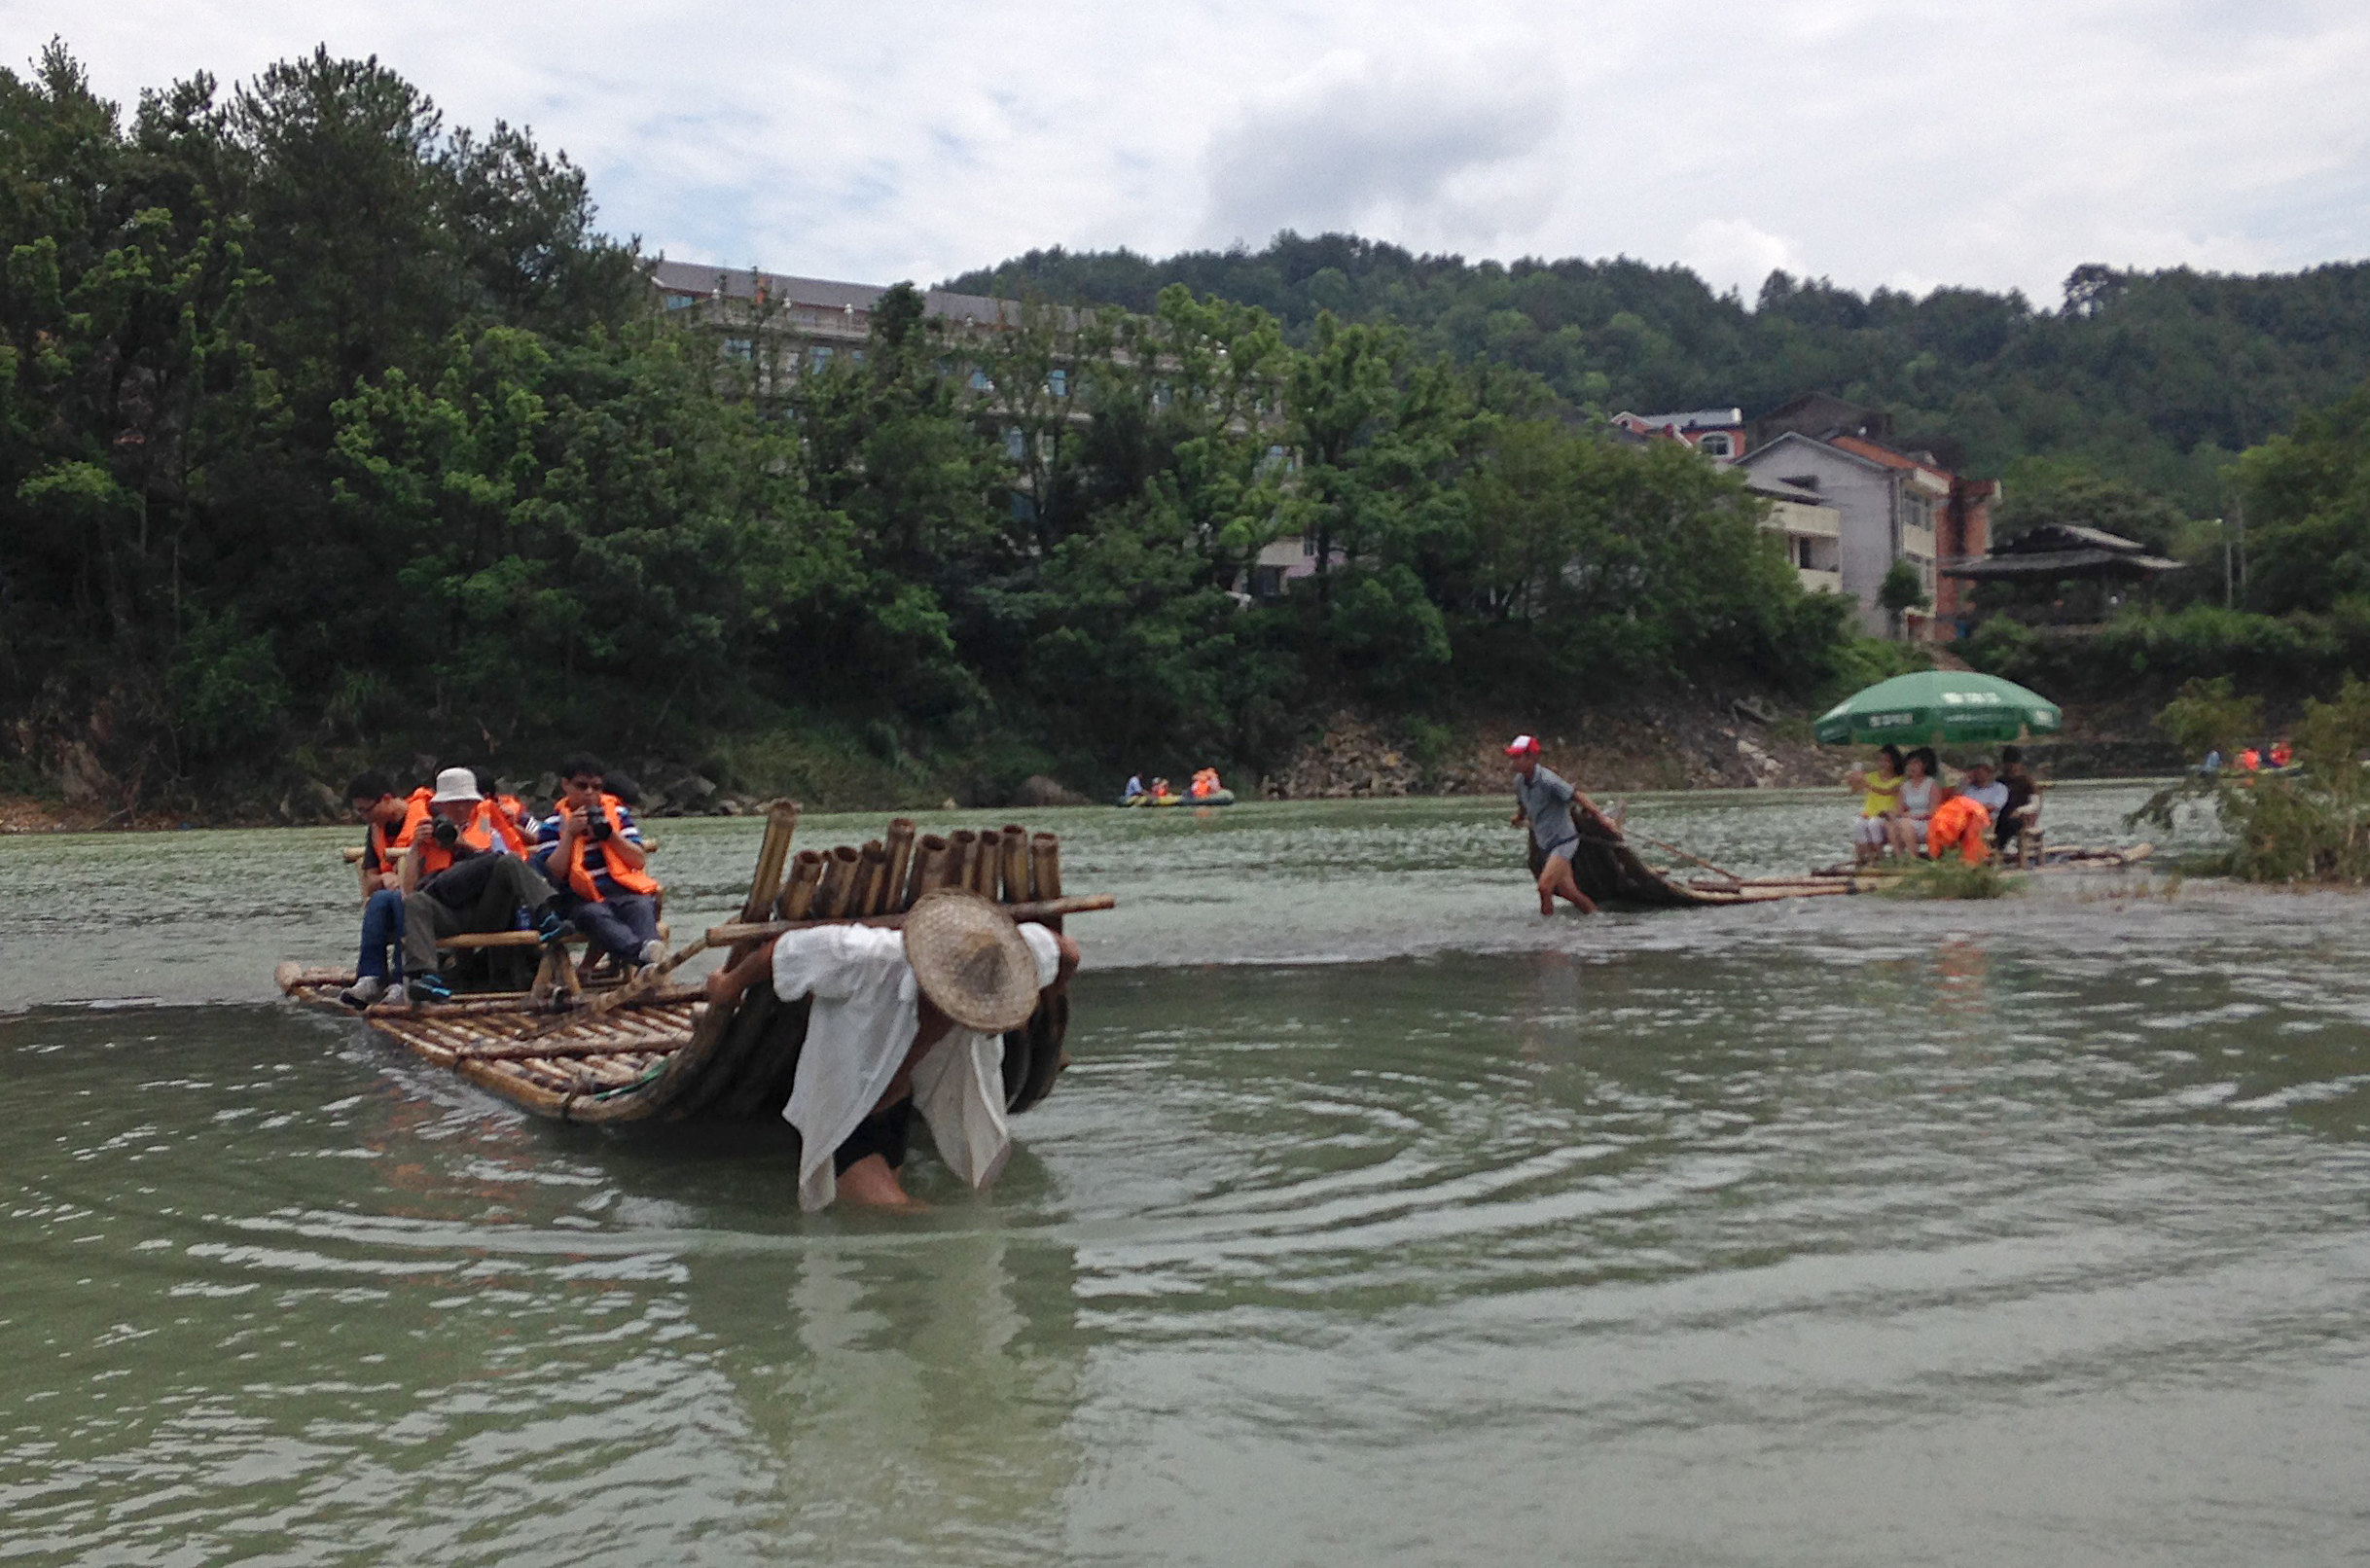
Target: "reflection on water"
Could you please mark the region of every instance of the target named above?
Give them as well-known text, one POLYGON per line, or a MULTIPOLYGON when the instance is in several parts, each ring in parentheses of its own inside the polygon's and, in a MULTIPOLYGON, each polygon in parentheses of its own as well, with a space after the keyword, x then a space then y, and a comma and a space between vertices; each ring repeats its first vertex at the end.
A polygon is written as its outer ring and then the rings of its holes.
MULTIPOLYGON (((1016 1125, 1023 1147, 985 1199, 920 1159, 926 1217, 798 1216, 786 1141, 772 1127, 622 1136, 548 1126, 379 1049, 348 1021, 256 1003, 120 1010, 40 1007, 0 1018, 12 1114, 0 1200, 0 1555, 50 1561, 1437 1562, 1474 1557, 1715 1562, 2339 1562, 2366 1537, 2358 1479, 2370 1392, 2364 1186, 2370 1171, 2370 944, 2355 899, 2068 879, 1999 904, 1937 907, 1850 898, 1760 911, 1539 921, 1485 806, 1427 803, 1201 823, 1079 814, 1073 880, 1151 907, 1101 927, 1061 1091, 1016 1125)), ((72 961, 54 902, 0 909, 18 1001, 138 989, 246 997, 273 885, 301 883, 335 840, 189 835, 156 914, 72 961)), ((1824 843, 1823 806, 1668 804, 1713 859, 1800 864, 1824 843)), ((753 829, 669 844, 677 874, 721 906, 753 829)), ((75 856, 50 844, 36 866, 0 858, 0 890, 74 886, 75 856)), ((137 901, 111 840, 95 842, 94 902, 137 901)))

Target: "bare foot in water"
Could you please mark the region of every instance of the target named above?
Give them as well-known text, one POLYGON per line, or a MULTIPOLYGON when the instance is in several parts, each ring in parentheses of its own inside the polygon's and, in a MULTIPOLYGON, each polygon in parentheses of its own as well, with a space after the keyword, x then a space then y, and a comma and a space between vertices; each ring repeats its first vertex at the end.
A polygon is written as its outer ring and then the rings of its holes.
POLYGON ((866 1156, 837 1176, 838 1200, 878 1208, 915 1210, 926 1207, 910 1196, 902 1187, 896 1173, 880 1155, 866 1156))

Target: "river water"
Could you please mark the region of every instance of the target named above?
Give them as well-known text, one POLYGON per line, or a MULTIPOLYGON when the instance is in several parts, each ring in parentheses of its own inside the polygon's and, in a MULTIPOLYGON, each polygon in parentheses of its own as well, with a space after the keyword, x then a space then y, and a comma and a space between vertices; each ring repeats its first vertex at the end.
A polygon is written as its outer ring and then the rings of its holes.
MULTIPOLYGON (((1086 949, 1067 1074, 984 1199, 917 1158, 921 1217, 798 1216, 784 1139, 767 1127, 609 1134, 543 1124, 377 1044, 358 1024, 272 1000, 271 962, 350 958, 349 832, 0 839, 0 1560, 66 1562, 1667 1563, 2328 1563, 2362 1560, 2370 1534, 2370 923, 2359 901, 2125 874, 2050 877, 1993 904, 1922 905, 1867 896, 1731 910, 1539 919, 1499 801, 1243 806, 1207 815, 1056 812, 1071 889, 1118 893, 1122 910, 1073 922, 1086 949)), ((1832 800, 1738 795, 1635 798, 1632 825, 1747 873, 1832 859, 1841 825, 1832 800)), ((757 827, 664 823, 660 866, 690 924, 736 902, 757 827)), ((2054 791, 2056 837, 2110 839, 2138 790, 2054 791)), ((808 819, 803 842, 869 837, 876 819, 808 819)))

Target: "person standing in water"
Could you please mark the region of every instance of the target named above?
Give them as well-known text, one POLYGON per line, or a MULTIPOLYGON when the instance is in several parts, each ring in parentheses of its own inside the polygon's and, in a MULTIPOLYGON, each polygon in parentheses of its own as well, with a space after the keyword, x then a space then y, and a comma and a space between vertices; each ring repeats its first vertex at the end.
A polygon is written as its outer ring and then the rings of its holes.
POLYGON ((1601 822, 1594 806, 1569 783, 1539 763, 1541 745, 1533 735, 1521 734, 1504 749, 1514 763, 1518 808, 1512 820, 1514 826, 1528 824, 1539 866, 1536 884, 1542 915, 1553 915, 1555 899, 1561 896, 1591 914, 1598 907, 1578 886, 1570 864, 1580 839, 1573 816, 1574 804, 1601 822))

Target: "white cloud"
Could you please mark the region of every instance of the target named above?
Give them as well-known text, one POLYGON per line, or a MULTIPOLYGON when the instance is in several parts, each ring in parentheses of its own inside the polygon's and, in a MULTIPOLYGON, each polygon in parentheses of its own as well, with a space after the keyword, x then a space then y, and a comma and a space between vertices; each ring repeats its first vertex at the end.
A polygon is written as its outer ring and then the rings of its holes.
POLYGON ((2283 267, 2370 252, 2370 18, 2355 0, 1770 0, 1751 8, 1651 7, 1594 0, 1470 0, 1462 6, 1185 0, 1161 8, 1056 0, 1024 7, 617 4, 363 4, 356 0, 119 0, 109 8, 18 0, 0 11, 0 56, 23 59, 59 34, 122 98, 200 68, 233 79, 323 41, 340 53, 376 53, 421 85, 461 124, 524 123, 588 166, 608 224, 678 255, 858 278, 936 277, 1042 244, 1152 250, 1343 226, 1426 250, 1682 260, 1751 295, 1767 263, 1858 286, 1936 280, 2023 289, 2047 302, 2075 264, 2283 267))

